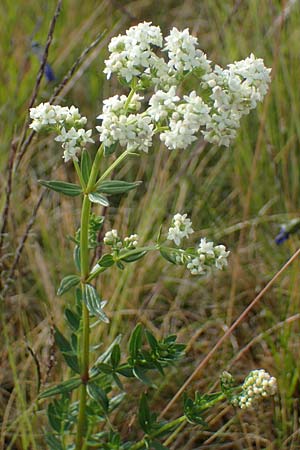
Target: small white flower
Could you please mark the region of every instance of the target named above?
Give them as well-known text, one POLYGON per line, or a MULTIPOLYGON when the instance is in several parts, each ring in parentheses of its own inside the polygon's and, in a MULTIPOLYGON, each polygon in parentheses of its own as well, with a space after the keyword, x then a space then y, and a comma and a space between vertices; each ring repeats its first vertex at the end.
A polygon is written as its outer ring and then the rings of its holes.
POLYGON ((275 378, 273 377, 263 369, 255 370, 250 372, 246 378, 242 386, 242 393, 233 399, 233 404, 243 409, 251 407, 260 399, 268 396, 272 396, 276 393, 277 389, 277 383, 275 378))
POLYGON ((192 224, 191 220, 187 218, 187 214, 182 215, 178 213, 174 215, 172 222, 172 227, 169 228, 167 239, 169 240, 173 240, 177 246, 179 246, 182 239, 186 237, 187 237, 195 231, 192 228, 192 224))
POLYGON ((147 113, 151 118, 157 122, 161 120, 166 119, 173 113, 176 107, 176 103, 178 103, 180 99, 176 94, 176 88, 177 87, 173 86, 166 92, 159 90, 150 98, 149 103, 150 107, 147 109, 147 113))
POLYGON ((103 242, 107 245, 111 246, 115 246, 120 240, 119 236, 118 235, 118 230, 117 232, 116 228, 105 233, 105 235, 103 239, 103 242))
POLYGON ((139 236, 137 234, 133 234, 128 237, 125 237, 124 240, 124 246, 127 248, 131 249, 135 249, 136 248, 138 244, 139 236))
POLYGON ((168 53, 169 61, 169 67, 178 71, 191 71, 196 68, 201 68, 206 73, 211 72, 210 61, 208 61, 206 55, 199 49, 197 49, 198 44, 198 40, 190 34, 188 29, 180 31, 174 26, 169 35, 165 38, 166 44, 164 48, 168 53))
POLYGON ((109 80, 112 73, 117 73, 117 75, 125 79, 129 83, 134 77, 141 76, 151 65, 152 59, 156 56, 152 49, 153 46, 160 47, 162 46, 162 36, 160 28, 155 26, 152 26, 151 23, 144 22, 130 28, 126 31, 126 35, 122 35, 112 38, 108 48, 111 53, 109 59, 105 61, 106 68, 105 66, 104 72, 109 80))

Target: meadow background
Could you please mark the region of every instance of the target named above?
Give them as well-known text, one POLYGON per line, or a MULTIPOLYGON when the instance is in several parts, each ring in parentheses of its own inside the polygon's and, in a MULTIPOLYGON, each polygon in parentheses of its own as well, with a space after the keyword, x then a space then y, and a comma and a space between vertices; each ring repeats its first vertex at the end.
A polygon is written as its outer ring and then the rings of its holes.
MULTIPOLYGON (((178 331, 180 341, 189 343, 186 359, 162 380, 158 392, 153 394, 153 408, 159 412, 237 317, 298 248, 299 238, 296 234, 279 247, 273 242, 281 224, 299 215, 300 191, 300 145, 300 2, 272 0, 163 0, 110 1, 106 0, 63 0, 63 6, 57 21, 48 57, 57 79, 50 83, 43 79, 35 103, 48 100, 74 63, 101 32, 105 33, 96 45, 86 54, 72 76, 68 77, 59 96, 59 103, 66 105, 75 104, 89 119, 89 126, 94 128, 103 98, 121 92, 116 79, 107 81, 102 72, 110 38, 140 21, 151 21, 162 28, 164 35, 173 26, 190 29, 199 39, 200 45, 210 60, 223 66, 253 53, 273 69, 271 89, 263 105, 244 118, 236 141, 229 149, 213 147, 198 141, 191 150, 170 152, 158 143, 149 154, 133 160, 120 169, 119 176, 129 180, 145 180, 141 188, 116 201, 108 211, 106 227, 118 228, 124 233, 138 232, 144 242, 153 240, 161 223, 168 221, 175 212, 188 212, 200 237, 204 236, 228 246, 231 251, 229 269, 204 278, 192 277, 182 268, 169 265, 156 254, 150 254, 139 264, 131 264, 122 272, 115 269, 102 277, 101 293, 109 300, 108 308, 111 324, 93 331, 93 340, 107 345, 117 334, 122 333, 124 347, 132 328, 139 321, 149 327, 156 336, 178 331)), ((41 404, 38 408, 35 402, 39 389, 66 376, 67 369, 53 343, 53 323, 64 330, 63 304, 73 301, 72 296, 57 297, 56 292, 60 279, 73 270, 72 245, 69 239, 78 227, 80 206, 77 201, 50 193, 44 194, 37 182, 39 178, 74 180, 73 166, 63 164, 59 147, 51 138, 33 139, 27 147, 23 147, 27 110, 35 85, 40 63, 31 50, 31 39, 44 44, 57 2, 41 0, 2 0, 0 4, 0 148, 1 274, 0 450, 44 449, 43 428, 48 423, 41 404)), ((239 381, 252 369, 263 368, 278 378, 279 393, 275 398, 260 403, 255 410, 237 413, 230 407, 222 405, 209 415, 207 428, 196 427, 183 429, 170 449, 300 450, 299 405, 299 325, 300 321, 299 260, 296 260, 278 279, 190 385, 188 392, 212 390, 222 370, 229 368, 239 381)), ((118 422, 124 421, 121 431, 124 436, 134 427, 138 381, 129 385, 128 411, 119 412, 118 422)), ((176 417, 182 406, 180 400, 168 412, 169 417, 176 417)))

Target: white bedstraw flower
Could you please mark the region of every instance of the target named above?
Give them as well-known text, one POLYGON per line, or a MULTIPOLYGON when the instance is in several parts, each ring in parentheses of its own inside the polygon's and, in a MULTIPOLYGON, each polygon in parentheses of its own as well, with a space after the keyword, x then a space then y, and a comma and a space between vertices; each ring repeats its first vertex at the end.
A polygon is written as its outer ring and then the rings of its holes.
POLYGON ((258 103, 262 101, 268 89, 270 81, 270 71, 272 70, 265 67, 262 59, 256 59, 252 53, 248 58, 228 65, 226 70, 217 65, 212 72, 203 76, 203 80, 202 87, 211 89, 210 99, 213 103, 211 119, 206 123, 206 130, 202 132, 205 139, 209 142, 219 145, 223 145, 228 147, 236 136, 236 131, 240 125, 240 120, 243 115, 249 114, 250 110, 254 109, 258 103))
POLYGON ((108 48, 111 54, 108 60, 104 61, 106 66, 104 72, 109 80, 112 73, 117 73, 117 75, 129 82, 131 81, 133 77, 139 76, 151 65, 151 61, 154 55, 152 48, 153 46, 158 47, 162 47, 162 35, 159 27, 151 25, 151 22, 145 22, 132 27, 127 30, 125 35, 120 35, 116 37, 112 38, 108 48))
MULTIPOLYGON (((153 125, 151 122, 151 118, 142 114, 132 114, 126 115, 125 106, 127 99, 125 96, 120 97, 116 96, 104 101, 103 113, 96 118, 103 120, 100 126, 96 127, 100 134, 100 141, 108 148, 114 144, 118 143, 123 147, 130 151, 141 150, 148 152, 149 147, 152 145, 153 125)), ((140 108, 140 100, 143 98, 135 95, 127 109, 135 111, 140 108)))
POLYGON ((277 389, 277 384, 276 379, 263 369, 255 370, 250 372, 246 378, 242 386, 242 393, 233 400, 233 404, 243 409, 251 407, 259 400, 265 397, 272 396, 276 393, 277 389))
POLYGON ((167 119, 174 111, 176 107, 176 103, 178 103, 180 99, 176 94, 176 88, 177 87, 173 86, 166 92, 159 90, 150 98, 149 103, 149 108, 147 109, 147 113, 154 121, 158 122, 162 120, 167 119))
POLYGON ((73 127, 67 131, 64 127, 60 130, 60 134, 55 138, 55 141, 61 142, 64 150, 63 158, 65 162, 67 162, 72 159, 76 161, 78 160, 77 156, 80 151, 85 147, 87 143, 92 143, 95 141, 91 138, 92 130, 76 129, 73 127))
POLYGON ((124 240, 124 246, 129 249, 134 249, 136 248, 138 244, 139 236, 137 234, 133 234, 128 237, 125 237, 124 240))
POLYGON ((187 214, 182 214, 178 213, 174 215, 172 222, 172 227, 169 228, 167 239, 169 240, 173 240, 177 246, 179 246, 183 238, 187 237, 195 231, 192 228, 192 224, 191 219, 187 218, 187 214))
POLYGON ((50 126, 54 128, 63 126, 67 127, 71 127, 73 126, 77 128, 85 125, 87 121, 86 117, 82 117, 79 112, 78 108, 74 106, 68 107, 63 107, 59 105, 52 105, 48 102, 39 104, 36 108, 30 108, 30 118, 34 120, 32 122, 29 127, 38 132, 45 128, 50 126))
POLYGON ((221 271, 227 264, 227 259, 230 252, 226 250, 225 245, 219 245, 215 246, 213 242, 205 240, 207 239, 203 237, 200 241, 197 251, 197 256, 189 256, 187 262, 186 267, 190 271, 192 275, 201 275, 206 273, 210 268, 215 267, 221 271))
POLYGON ((107 245, 115 247, 115 246, 120 247, 122 247, 122 243, 121 240, 118 235, 118 230, 117 232, 116 228, 105 233, 105 235, 103 239, 103 242, 107 245))
POLYGON ((197 139, 197 134, 201 126, 205 125, 209 119, 209 114, 210 108, 205 103, 201 97, 197 96, 195 91, 193 91, 187 96, 186 94, 183 98, 183 102, 177 105, 174 112, 173 112, 169 121, 169 129, 160 134, 160 138, 170 150, 180 148, 184 149, 197 139))
POLYGON ((180 32, 177 28, 173 27, 169 35, 165 39, 166 43, 164 50, 168 52, 169 61, 168 63, 169 67, 181 72, 190 71, 196 68, 200 68, 203 69, 204 73, 209 73, 211 70, 209 61, 204 53, 199 49, 197 49, 198 43, 197 38, 190 35, 188 28, 180 32))

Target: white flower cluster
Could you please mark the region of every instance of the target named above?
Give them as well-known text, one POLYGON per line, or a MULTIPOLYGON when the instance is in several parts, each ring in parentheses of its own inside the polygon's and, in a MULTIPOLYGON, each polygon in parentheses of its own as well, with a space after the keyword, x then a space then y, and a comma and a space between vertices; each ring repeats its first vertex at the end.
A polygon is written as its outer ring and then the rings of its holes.
POLYGON ((210 267, 214 266, 218 269, 221 270, 228 265, 227 259, 230 252, 226 250, 225 245, 220 245, 214 246, 214 243, 206 240, 206 238, 201 238, 197 251, 197 256, 189 256, 189 258, 186 267, 190 271, 192 275, 202 275, 206 273, 210 267))
POLYGON ((192 224, 191 219, 187 218, 187 214, 182 214, 178 213, 176 214, 175 214, 172 221, 172 225, 169 229, 167 239, 169 240, 173 240, 177 246, 179 246, 183 238, 187 237, 195 231, 192 228, 192 224))
POLYGON ((173 27, 169 35, 165 38, 166 44, 164 50, 167 50, 169 59, 168 66, 176 71, 189 72, 196 68, 201 68, 205 74, 211 71, 210 62, 202 50, 198 49, 197 50, 198 42, 197 38, 190 35, 188 28, 180 32, 177 28, 173 27))
POLYGON ((118 232, 115 228, 113 230, 106 232, 103 241, 106 245, 111 246, 114 250, 127 249, 134 249, 136 248, 138 244, 139 236, 136 234, 130 235, 129 237, 125 237, 123 240, 119 237, 118 232))
POLYGON ((186 73, 195 69, 202 69, 203 74, 211 72, 210 62, 202 51, 196 47, 199 45, 197 39, 190 34, 188 29, 181 31, 174 27, 165 39, 165 46, 160 27, 151 25, 151 22, 145 22, 132 27, 127 30, 125 35, 120 35, 111 39, 109 46, 110 56, 105 62, 105 67, 104 72, 109 80, 112 73, 116 73, 120 78, 124 79, 127 83, 131 82, 134 77, 139 78, 143 86, 154 85, 156 88, 167 89, 174 84, 178 84, 186 73), (158 47, 169 56, 167 62, 162 58, 157 56, 155 52, 158 47))
POLYGON ((72 159, 77 160, 77 155, 89 142, 94 143, 93 139, 91 138, 92 130, 86 130, 82 128, 87 122, 87 118, 80 115, 79 110, 75 106, 67 107, 63 107, 59 105, 51 105, 49 102, 40 104, 36 107, 30 109, 30 117, 32 120, 30 126, 34 131, 39 132, 46 130, 55 130, 59 135, 54 139, 62 144, 64 151, 63 157, 66 162, 72 159))
POLYGON ((227 69, 223 69, 219 66, 215 66, 214 71, 203 76, 203 81, 202 86, 211 90, 210 98, 212 102, 211 119, 206 125, 206 130, 202 132, 205 139, 209 142, 219 145, 229 146, 232 141, 236 136, 236 131, 240 125, 240 120, 242 116, 247 114, 261 102, 267 92, 270 81, 270 71, 272 70, 265 67, 262 59, 257 58, 252 54, 244 60, 229 64, 227 69))
MULTIPOLYGON (((171 252, 171 257, 176 264, 185 265, 192 275, 203 275, 213 266, 220 270, 221 270, 228 265, 227 259, 230 252, 226 250, 225 245, 214 245, 214 243, 206 240, 206 238, 202 238, 196 250, 191 249, 185 250, 180 248, 171 252)), ((187 238, 194 232, 191 220, 187 218, 187 214, 181 214, 177 213, 173 218, 171 226, 168 231, 167 240, 173 240, 178 247, 180 245, 183 238, 187 238)))
POLYGON ((243 409, 247 408, 252 407, 254 403, 264 397, 273 396, 276 392, 277 388, 277 384, 276 379, 263 369, 255 370, 250 372, 246 378, 242 386, 242 393, 238 396, 234 398, 232 402, 234 406, 238 406, 243 409))
POLYGON ((183 98, 184 101, 178 105, 172 114, 169 120, 169 129, 160 134, 160 138, 165 144, 168 149, 184 149, 186 148, 197 139, 197 134, 201 126, 204 126, 210 118, 209 113, 210 109, 204 102, 201 97, 197 96, 195 91, 192 91, 189 96, 185 95, 183 98))
POLYGON ((101 126, 96 127, 100 134, 100 141, 108 148, 117 143, 131 151, 140 150, 147 152, 152 143, 153 129, 154 126, 151 122, 151 118, 142 114, 131 114, 127 115, 127 111, 138 112, 141 106, 140 102, 143 98, 136 94, 129 100, 124 94, 120 97, 117 95, 104 101, 103 113, 96 118, 102 119, 101 126))
POLYGON ((162 34, 160 28, 155 26, 152 26, 151 23, 144 22, 130 28, 125 35, 120 35, 116 37, 112 38, 108 48, 111 53, 109 59, 105 61, 106 68, 103 70, 109 80, 112 73, 116 73, 122 78, 129 82, 135 77, 140 76, 145 70, 151 66, 153 59, 156 59, 156 55, 153 52, 151 46, 162 47, 162 34))
POLYGON ((206 55, 198 47, 198 39, 190 34, 188 29, 181 31, 174 27, 163 41, 160 28, 145 22, 126 30, 126 34, 112 39, 109 48, 111 53, 104 71, 108 77, 115 73, 129 84, 135 79, 134 85, 136 90, 154 87, 154 94, 150 97, 148 107, 140 114, 133 114, 126 102, 122 104, 121 99, 116 96, 104 102, 103 112, 98 118, 103 121, 99 128, 100 140, 107 147, 119 142, 121 146, 134 150, 141 149, 147 152, 152 142, 152 135, 160 132, 160 139, 170 149, 184 149, 195 142, 200 132, 206 141, 221 146, 229 146, 236 136, 242 115, 247 114, 261 102, 267 91, 270 80, 270 70, 265 67, 262 59, 258 59, 252 54, 244 60, 229 64, 225 70, 216 65, 213 70, 206 55), (180 98, 176 92, 178 86, 187 74, 194 72, 200 81, 200 95, 194 91, 180 98), (157 48, 168 55, 166 59, 154 54, 157 48))

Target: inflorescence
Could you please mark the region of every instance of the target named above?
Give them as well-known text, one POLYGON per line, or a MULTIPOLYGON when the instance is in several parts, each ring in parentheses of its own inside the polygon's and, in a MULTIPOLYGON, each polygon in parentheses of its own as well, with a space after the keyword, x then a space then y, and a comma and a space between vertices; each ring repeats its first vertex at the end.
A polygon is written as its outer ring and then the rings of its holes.
MULTIPOLYGON (((196 249, 190 248, 186 250, 179 248, 174 250, 172 255, 174 264, 185 265, 192 275, 203 275, 207 273, 210 268, 214 267, 220 270, 227 266, 227 259, 230 252, 226 250, 225 245, 214 245, 214 243, 205 239, 207 238, 202 238, 196 249)), ((169 229, 167 237, 168 240, 173 240, 177 247, 180 245, 183 238, 188 238, 190 234, 194 233, 191 220, 187 218, 187 214, 183 214, 177 213, 173 218, 171 226, 169 229)))
POLYGON ((255 403, 263 398, 275 395, 277 388, 277 384, 276 379, 263 369, 258 370, 254 370, 249 373, 241 387, 242 391, 241 393, 233 398, 232 403, 235 406, 245 409, 253 406, 255 403))
MULTIPOLYGON (((151 148, 154 135, 159 134, 160 139, 168 149, 185 149, 201 136, 208 142, 216 145, 228 147, 236 136, 242 116, 247 114, 261 102, 266 94, 270 81, 270 69, 265 67, 262 59, 256 57, 252 54, 244 60, 231 63, 224 69, 217 65, 213 67, 205 54, 199 47, 197 38, 191 35, 188 29, 181 31, 174 27, 164 39, 160 28, 149 23, 145 22, 127 29, 125 34, 112 38, 109 47, 110 56, 105 62, 104 72, 109 79, 115 73, 122 83, 133 90, 130 95, 116 95, 104 100, 102 113, 97 117, 102 122, 96 128, 100 135, 100 140, 107 149, 118 144, 130 151, 140 150, 146 152, 151 148), (199 92, 193 91, 179 96, 179 87, 184 79, 191 74, 199 79, 199 92), (137 93, 152 90, 153 94, 149 98, 148 91, 146 98, 137 93)), ((87 143, 94 142, 91 136, 93 130, 85 130, 86 118, 80 116, 78 109, 73 106, 69 108, 43 103, 30 110, 31 128, 38 132, 51 129, 58 133, 56 140, 62 143, 65 162, 77 158, 80 151, 87 143)))

